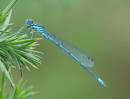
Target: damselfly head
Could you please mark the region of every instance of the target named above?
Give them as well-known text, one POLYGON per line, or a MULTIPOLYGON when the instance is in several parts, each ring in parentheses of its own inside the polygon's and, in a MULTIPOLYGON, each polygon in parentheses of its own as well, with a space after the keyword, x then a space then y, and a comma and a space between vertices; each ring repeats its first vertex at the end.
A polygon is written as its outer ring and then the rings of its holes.
POLYGON ((28 26, 32 26, 33 24, 33 20, 31 19, 27 19, 25 22, 26 25, 28 26))

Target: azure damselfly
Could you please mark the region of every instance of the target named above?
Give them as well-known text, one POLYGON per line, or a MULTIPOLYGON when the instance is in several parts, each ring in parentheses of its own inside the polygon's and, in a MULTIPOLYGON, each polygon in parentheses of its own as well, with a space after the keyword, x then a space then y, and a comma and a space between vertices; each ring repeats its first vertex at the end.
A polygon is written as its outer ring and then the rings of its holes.
POLYGON ((43 37, 50 41, 63 51, 64 51, 65 55, 66 54, 74 60, 75 60, 75 62, 79 63, 81 67, 83 67, 86 71, 87 69, 87 71, 92 77, 96 79, 101 86, 104 87, 106 86, 105 82, 93 71, 92 72, 91 68, 94 64, 94 62, 92 58, 90 56, 86 55, 80 51, 80 50, 69 44, 61 40, 51 33, 46 30, 42 25, 35 23, 34 23, 32 19, 27 19, 26 21, 26 25, 32 29, 37 32, 43 37))

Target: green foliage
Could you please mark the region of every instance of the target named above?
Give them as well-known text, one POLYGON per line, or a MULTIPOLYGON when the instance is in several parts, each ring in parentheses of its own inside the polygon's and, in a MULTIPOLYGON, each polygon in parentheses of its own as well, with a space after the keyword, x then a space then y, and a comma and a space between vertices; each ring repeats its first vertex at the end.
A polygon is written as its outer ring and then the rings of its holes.
POLYGON ((5 20, 5 16, 3 16, 1 10, 0 11, 0 23, 1 23, 5 20))
POLYGON ((32 91, 33 87, 31 86, 27 86, 26 82, 23 82, 22 78, 17 85, 16 83, 16 86, 13 88, 8 86, 7 82, 6 84, 6 79, 4 75, 3 74, 2 79, 0 83, 0 99, 27 99, 31 96, 37 93, 32 91), (8 87, 8 90, 5 89, 8 87))
POLYGON ((4 72, 6 76, 10 81, 12 84, 13 86, 14 84, 11 78, 9 71, 10 70, 14 67, 18 68, 22 75, 22 70, 25 66, 28 70, 30 70, 28 65, 30 65, 37 69, 36 65, 40 63, 40 60, 38 55, 36 54, 40 52, 34 50, 36 45, 37 45, 37 39, 33 39, 29 37, 28 36, 26 33, 22 35, 19 35, 20 32, 23 32, 22 29, 18 29, 20 30, 13 32, 15 31, 9 31, 13 29, 10 26, 10 20, 12 12, 11 7, 15 4, 17 0, 12 0, 12 2, 1 12, 5 13, 3 15, 7 14, 8 11, 8 16, 6 16, 5 21, 1 23, 0 28, 0 69, 4 72))
POLYGON ((24 66, 25 67, 29 70, 28 64, 29 65, 30 65, 34 67, 34 68, 38 68, 35 66, 40 63, 40 59, 39 59, 40 57, 36 54, 40 52, 34 50, 36 45, 37 45, 36 40, 37 39, 32 39, 27 37, 29 36, 26 34, 21 35, 17 34, 17 31, 16 33, 8 32, 1 32, 0 35, 0 59, 1 61, 5 66, 7 70, 11 67, 15 67, 14 66, 19 69, 22 74, 22 70, 24 66))
POLYGON ((11 0, 11 2, 2 10, 0 10, 0 23, 4 22, 9 13, 12 8, 16 3, 18 0, 11 0))
MULTIPOLYGON (((12 10, 10 10, 8 14, 9 15, 3 18, 6 20, 2 21, 2 22, 0 26, 0 31, 4 32, 9 26, 10 25, 10 21, 12 13, 12 10)), ((1 17, 3 17, 2 15, 1 17)))
POLYGON ((23 85, 21 80, 19 84, 15 84, 13 78, 11 74, 12 69, 18 69, 21 74, 22 77, 23 69, 25 68, 29 70, 30 70, 30 66, 31 66, 37 69, 37 64, 40 64, 40 58, 38 54, 42 54, 40 52, 35 50, 36 46, 38 45, 37 42, 40 39, 36 38, 31 38, 28 34, 28 29, 24 27, 22 27, 16 31, 13 31, 12 24, 11 26, 10 21, 12 13, 12 8, 18 0, 12 0, 5 9, 1 10, 0 11, 0 70, 1 70, 3 75, 0 82, 0 99, 26 99, 30 96, 35 94, 36 93, 32 92, 32 88, 31 86, 27 87, 26 88, 24 82, 23 85), (10 82, 12 86, 10 89, 8 96, 7 93, 4 89, 6 89, 7 84, 6 84, 9 79, 10 82), (6 80, 7 77, 8 80, 6 80))
POLYGON ((11 8, 14 6, 11 6, 15 3, 14 0, 12 0, 6 8, 0 12, 0 42, 2 45, 0 47, 0 54, 1 52, 0 57, 0 68, 1 70, 6 76, 10 81, 13 87, 14 87, 14 84, 10 74, 9 69, 12 69, 7 65, 8 63, 9 62, 4 59, 7 58, 7 50, 6 52, 3 48, 5 45, 5 47, 7 46, 2 43, 3 41, 4 43, 7 38, 8 40, 8 36, 4 34, 7 34, 6 30, 7 32, 8 30, 9 24, 11 17, 12 12, 11 8))

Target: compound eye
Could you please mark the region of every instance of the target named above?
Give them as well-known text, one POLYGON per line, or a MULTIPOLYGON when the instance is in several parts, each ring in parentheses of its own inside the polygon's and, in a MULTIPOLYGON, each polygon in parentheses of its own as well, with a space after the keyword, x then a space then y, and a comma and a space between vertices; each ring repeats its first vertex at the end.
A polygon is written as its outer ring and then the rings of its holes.
POLYGON ((25 21, 26 25, 31 26, 33 24, 33 20, 32 19, 28 19, 25 21))

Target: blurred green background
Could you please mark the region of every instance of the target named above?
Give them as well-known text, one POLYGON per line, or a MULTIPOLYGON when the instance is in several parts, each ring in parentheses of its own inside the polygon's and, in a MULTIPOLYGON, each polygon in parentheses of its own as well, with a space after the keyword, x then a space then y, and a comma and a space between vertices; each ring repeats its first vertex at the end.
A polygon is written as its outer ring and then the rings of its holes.
MULTIPOLYGON (((30 84, 34 85, 36 91, 41 92, 35 96, 31 99, 130 99, 130 66, 130 0, 20 0, 17 4, 14 9, 12 20, 13 23, 15 23, 14 27, 17 28, 21 27, 24 23, 25 19, 32 18, 36 21, 44 25, 49 31, 53 33, 60 38, 69 42, 77 46, 84 51, 94 58, 95 62, 94 70, 101 75, 101 77, 105 80, 107 84, 106 88, 102 89, 92 77, 84 70, 77 64, 75 63, 61 52, 61 51, 46 40, 41 40, 38 49, 44 53, 42 63, 39 67, 39 70, 32 69, 31 73, 25 70, 24 78, 28 80, 30 84)), ((11 0, 1 0, 0 6, 3 7, 11 0)))

